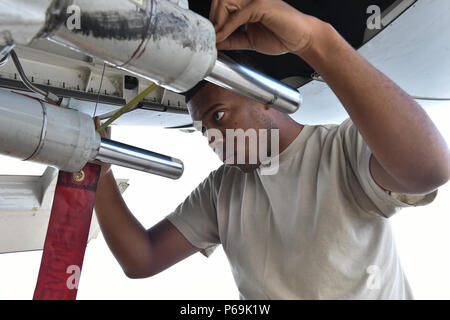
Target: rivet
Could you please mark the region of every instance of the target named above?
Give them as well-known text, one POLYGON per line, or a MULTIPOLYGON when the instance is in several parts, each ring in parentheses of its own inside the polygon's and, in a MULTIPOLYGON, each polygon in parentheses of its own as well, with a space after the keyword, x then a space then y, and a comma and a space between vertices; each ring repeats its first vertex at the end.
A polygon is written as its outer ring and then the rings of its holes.
POLYGON ((84 180, 85 178, 85 174, 83 170, 80 170, 82 171, 73 174, 73 179, 78 182, 80 182, 84 180))

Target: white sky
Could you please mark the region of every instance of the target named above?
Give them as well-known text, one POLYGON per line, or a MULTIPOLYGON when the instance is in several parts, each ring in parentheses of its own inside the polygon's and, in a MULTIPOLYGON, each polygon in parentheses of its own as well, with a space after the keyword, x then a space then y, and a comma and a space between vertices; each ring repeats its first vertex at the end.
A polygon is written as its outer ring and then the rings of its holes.
MULTIPOLYGON (((154 277, 146 279, 128 279, 123 273, 100 234, 97 239, 90 242, 87 247, 77 299, 238 299, 238 293, 232 277, 228 262, 221 248, 217 249, 209 259, 198 253, 154 277)), ((185 165, 185 172, 182 178, 174 181, 122 168, 115 168, 115 178, 129 178, 130 186, 123 196, 132 211, 145 227, 150 227, 162 219, 174 209, 209 173, 221 164, 199 133, 188 134, 177 131, 139 127, 118 127, 113 130, 113 139, 182 159, 185 165)), ((441 188, 435 201, 431 204, 422 208, 404 209, 391 219, 401 261, 416 298, 421 299, 450 299, 450 233, 448 229, 450 222, 450 185, 441 188)), ((42 251, 0 255, 0 299, 31 299, 36 282, 42 251)), ((450 144, 450 108, 446 103, 427 110, 450 144)), ((0 173, 10 173, 11 166, 22 173, 23 163, 0 158, 0 173)))

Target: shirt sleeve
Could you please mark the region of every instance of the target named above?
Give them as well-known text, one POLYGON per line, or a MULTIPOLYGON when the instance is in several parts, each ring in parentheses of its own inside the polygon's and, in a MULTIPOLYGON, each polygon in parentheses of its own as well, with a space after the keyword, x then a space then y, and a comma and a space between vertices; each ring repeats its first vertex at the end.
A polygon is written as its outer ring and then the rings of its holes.
POLYGON ((341 123, 338 128, 339 136, 341 139, 348 168, 351 172, 351 176, 356 177, 361 192, 353 192, 354 196, 362 208, 371 213, 374 213, 386 218, 390 218, 402 208, 422 206, 429 204, 434 200, 438 192, 438 189, 428 194, 420 195, 411 195, 395 193, 384 189, 374 180, 370 171, 370 158, 372 153, 369 147, 350 118, 341 123))
POLYGON ((221 172, 220 168, 209 174, 207 178, 197 186, 185 200, 170 214, 166 217, 183 235, 192 245, 200 249, 204 256, 209 257, 220 242, 217 219, 217 209, 216 211, 218 189, 220 181, 218 181, 221 172))

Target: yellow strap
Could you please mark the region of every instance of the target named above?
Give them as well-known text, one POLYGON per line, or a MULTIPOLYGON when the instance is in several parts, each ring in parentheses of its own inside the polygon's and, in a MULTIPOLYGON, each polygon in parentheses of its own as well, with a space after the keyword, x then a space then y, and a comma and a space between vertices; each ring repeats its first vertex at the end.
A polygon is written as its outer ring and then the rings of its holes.
POLYGON ((130 102, 120 109, 109 119, 102 125, 97 129, 97 132, 100 132, 105 129, 118 118, 131 109, 136 105, 159 86, 154 83, 152 85, 143 91, 138 95, 130 101, 130 102))

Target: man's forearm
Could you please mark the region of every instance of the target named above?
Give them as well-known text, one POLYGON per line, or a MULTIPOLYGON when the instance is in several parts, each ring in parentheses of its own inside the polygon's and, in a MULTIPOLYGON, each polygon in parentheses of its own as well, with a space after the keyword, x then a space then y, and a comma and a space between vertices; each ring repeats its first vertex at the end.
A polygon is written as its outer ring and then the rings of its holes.
POLYGON ((445 141, 431 120, 420 106, 404 91, 370 64, 351 47, 331 26, 323 23, 308 49, 298 55, 304 59, 321 75, 340 100, 378 161, 388 173, 404 184, 415 183, 429 179, 434 176, 436 180, 448 178, 450 163, 450 155, 445 141))
POLYGON ((129 275, 146 268, 150 265, 151 257, 151 246, 148 234, 144 228, 128 209, 120 193, 111 170, 100 179, 97 192, 95 206, 97 216, 102 233, 109 247, 116 258, 121 265, 125 273, 129 275))

